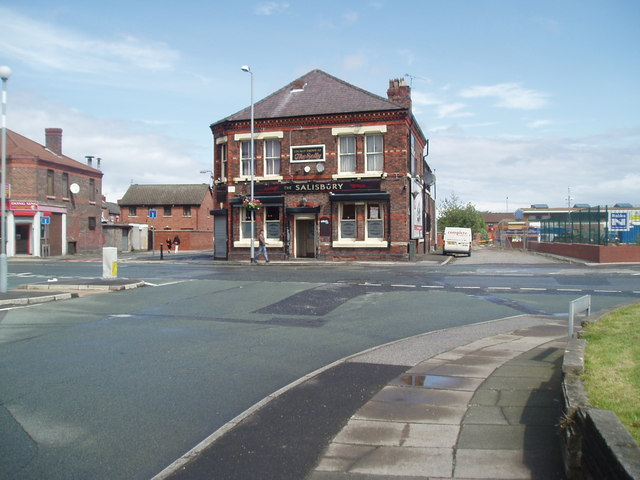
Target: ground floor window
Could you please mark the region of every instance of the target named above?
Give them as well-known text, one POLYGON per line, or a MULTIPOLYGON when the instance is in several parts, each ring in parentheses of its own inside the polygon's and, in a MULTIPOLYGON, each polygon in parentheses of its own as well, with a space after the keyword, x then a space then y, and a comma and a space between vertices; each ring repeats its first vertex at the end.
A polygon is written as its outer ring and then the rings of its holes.
POLYGON ((363 202, 361 203, 340 203, 338 214, 339 218, 338 241, 377 242, 384 241, 385 235, 385 224, 384 220, 385 214, 385 204, 378 202, 363 202))
POLYGON ((241 224, 240 239, 251 239, 251 222, 252 218, 251 214, 251 210, 246 208, 242 208, 241 213, 241 224))
POLYGON ((280 215, 280 208, 273 206, 266 206, 265 209, 265 227, 267 239, 280 239, 281 230, 280 215))
MULTIPOLYGON (((271 245, 276 245, 276 242, 281 242, 281 217, 282 209, 278 206, 265 206, 258 211, 254 212, 254 238, 257 238, 258 233, 261 229, 265 231, 265 235, 271 245)), ((251 237, 251 210, 246 208, 241 208, 239 213, 240 217, 240 241, 250 241, 251 237)))
POLYGON ((384 223, 382 219, 382 205, 378 203, 370 203, 366 205, 367 217, 367 224, 366 237, 380 239, 384 238, 384 223))

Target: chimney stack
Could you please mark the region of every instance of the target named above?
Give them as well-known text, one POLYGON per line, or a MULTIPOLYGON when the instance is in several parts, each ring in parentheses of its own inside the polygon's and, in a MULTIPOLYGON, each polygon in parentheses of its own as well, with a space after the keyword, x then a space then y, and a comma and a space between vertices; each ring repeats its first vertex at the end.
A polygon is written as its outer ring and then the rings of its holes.
POLYGON ((62 133, 64 131, 60 128, 45 128, 45 145, 47 149, 60 156, 62 155, 62 133))
POLYGON ((94 156, 85 156, 87 165, 90 167, 92 167, 92 163, 94 156))
POLYGON ((389 88, 387 92, 388 99, 405 107, 411 110, 412 106, 411 95, 411 87, 406 84, 406 80, 403 78, 399 79, 393 79, 389 81, 389 88))

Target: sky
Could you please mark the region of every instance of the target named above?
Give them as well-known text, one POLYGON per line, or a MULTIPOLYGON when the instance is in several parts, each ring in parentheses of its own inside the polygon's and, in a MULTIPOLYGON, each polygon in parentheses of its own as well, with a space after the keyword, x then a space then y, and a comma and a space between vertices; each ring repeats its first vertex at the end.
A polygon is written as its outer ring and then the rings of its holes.
POLYGON ((412 88, 413 112, 430 145, 427 160, 437 177, 435 192, 438 204, 453 195, 483 211, 504 212, 543 203, 556 208, 575 204, 610 205, 623 202, 640 205, 640 4, 637 0, 404 0, 182 1, 127 1, 91 2, 76 0, 0 0, 0 63, 13 69, 7 84, 7 127, 43 145, 45 127, 63 128, 63 154, 82 162, 87 155, 102 158, 103 192, 108 201, 117 202, 131 184, 208 183, 213 160, 213 137, 208 126, 250 105, 250 75, 240 69, 243 64, 252 67, 256 102, 310 71, 317 68, 385 99, 390 79, 405 78, 412 88))

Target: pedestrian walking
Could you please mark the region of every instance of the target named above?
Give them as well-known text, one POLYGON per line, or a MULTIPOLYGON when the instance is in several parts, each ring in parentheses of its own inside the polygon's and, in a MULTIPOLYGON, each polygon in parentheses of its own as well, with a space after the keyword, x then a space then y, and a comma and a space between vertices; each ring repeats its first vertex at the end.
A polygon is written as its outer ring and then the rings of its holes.
POLYGON ((175 248, 175 249, 174 253, 178 254, 178 251, 180 243, 180 239, 178 235, 177 235, 174 237, 173 244, 175 248))
POLYGON ((257 253, 253 261, 257 263, 260 253, 264 256, 266 263, 269 263, 269 260, 267 252, 265 236, 264 235, 264 230, 260 229, 258 237, 258 241, 259 245, 257 253))
POLYGON ((172 248, 172 241, 170 237, 168 237, 166 241, 167 249, 167 253, 170 253, 172 248))

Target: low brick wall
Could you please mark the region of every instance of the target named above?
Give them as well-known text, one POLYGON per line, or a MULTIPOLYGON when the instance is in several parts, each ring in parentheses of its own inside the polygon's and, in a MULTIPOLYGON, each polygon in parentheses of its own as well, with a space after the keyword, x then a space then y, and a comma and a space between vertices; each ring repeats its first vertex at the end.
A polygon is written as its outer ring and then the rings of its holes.
POLYGON ((527 247, 529 250, 581 259, 596 263, 636 262, 640 262, 640 246, 631 245, 609 246, 572 243, 574 244, 537 242, 528 242, 527 247))
POLYGON ((179 250, 209 250, 213 249, 213 231, 207 231, 175 230, 160 230, 155 232, 154 241, 154 248, 159 250, 161 244, 165 250, 166 248, 166 241, 168 237, 173 240, 176 235, 180 238, 180 245, 179 250))
MULTIPOLYGON (((588 398, 580 377, 584 370, 584 352, 586 345, 585 339, 575 338, 569 341, 565 352, 563 366, 563 395, 565 416, 562 426, 562 444, 566 475, 569 480, 623 479, 627 480, 640 479, 640 449, 635 441, 613 412, 594 408, 589 405, 588 398)), ((596 317, 587 321, 597 321, 596 317)))

